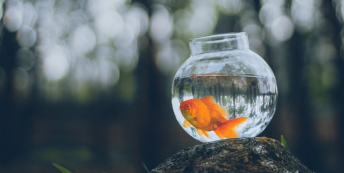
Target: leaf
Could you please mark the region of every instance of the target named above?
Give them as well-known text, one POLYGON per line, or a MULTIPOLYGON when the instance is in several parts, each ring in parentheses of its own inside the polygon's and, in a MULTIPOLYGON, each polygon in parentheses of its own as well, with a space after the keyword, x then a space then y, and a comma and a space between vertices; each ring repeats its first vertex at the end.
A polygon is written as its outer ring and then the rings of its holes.
POLYGON ((61 171, 61 173, 72 173, 72 172, 65 168, 57 164, 53 163, 52 163, 55 167, 61 171))
POLYGON ((290 151, 289 147, 286 140, 282 134, 281 136, 281 142, 284 147, 288 150, 290 151))
POLYGON ((149 169, 147 167, 143 161, 142 164, 147 173, 150 173, 149 169))

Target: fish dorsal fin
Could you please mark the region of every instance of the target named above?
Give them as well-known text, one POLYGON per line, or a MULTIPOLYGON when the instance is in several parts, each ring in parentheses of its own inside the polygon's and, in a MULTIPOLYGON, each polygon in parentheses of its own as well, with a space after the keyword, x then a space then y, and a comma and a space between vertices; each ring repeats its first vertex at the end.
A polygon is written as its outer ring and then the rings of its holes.
POLYGON ((200 99, 203 101, 203 102, 217 104, 214 98, 212 97, 214 96, 207 96, 200 99))
POLYGON ((220 113, 223 117, 227 119, 227 110, 222 106, 216 103, 215 98, 214 100, 213 96, 207 96, 200 99, 200 100, 207 105, 209 110, 215 111, 220 113))

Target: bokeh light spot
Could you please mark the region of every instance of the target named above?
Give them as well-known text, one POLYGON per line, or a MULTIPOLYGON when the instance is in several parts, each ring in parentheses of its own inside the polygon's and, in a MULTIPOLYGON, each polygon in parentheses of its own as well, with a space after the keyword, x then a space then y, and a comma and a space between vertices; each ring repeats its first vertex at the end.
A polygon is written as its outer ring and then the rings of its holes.
POLYGON ((260 9, 259 16, 260 21, 266 26, 269 27, 273 21, 283 14, 281 10, 281 7, 278 6, 273 3, 270 3, 263 5, 264 6, 260 9))
POLYGON ((294 21, 298 28, 301 32, 305 32, 310 30, 314 28, 315 23, 316 13, 315 2, 311 0, 312 1, 306 1, 294 0, 291 7, 291 15, 294 21))
POLYGON ((59 46, 55 46, 54 48, 50 50, 50 51, 43 60, 43 68, 45 76, 47 79, 55 81, 60 79, 64 77, 67 73, 69 70, 69 65, 67 53, 65 49, 63 47, 59 46))
POLYGON ((221 10, 226 14, 237 14, 242 10, 243 6, 243 1, 239 0, 218 0, 218 3, 221 10))
POLYGON ((211 34, 215 26, 217 19, 215 14, 211 7, 207 6, 198 6, 196 10, 193 11, 191 18, 188 23, 188 30, 192 37, 195 37, 207 35, 211 34))
POLYGON ((157 9, 153 12, 153 14, 151 18, 150 30, 150 34, 153 39, 158 42, 160 42, 164 41, 170 37, 172 32, 173 27, 173 23, 169 13, 165 7, 161 5, 157 5, 155 8, 157 9))
POLYGON ((23 48, 21 49, 17 52, 16 58, 18 66, 22 68, 27 71, 31 69, 34 65, 35 63, 35 59, 36 61, 34 53, 31 50, 23 48))
POLYGON ((22 26, 17 33, 17 40, 19 45, 24 48, 28 48, 32 47, 35 43, 37 38, 36 31, 32 28, 29 26, 22 26))
POLYGON ((26 26, 34 27, 35 24, 37 19, 37 13, 35 8, 32 4, 31 2, 27 1, 25 1, 23 5, 23 25, 28 25, 26 26))
POLYGON ((71 46, 72 46, 74 51, 78 53, 83 54, 90 52, 95 47, 96 43, 96 37, 92 29, 87 25, 83 25, 75 29, 72 36, 71 41, 71 46))
POLYGON ((21 27, 23 20, 23 15, 21 9, 20 9, 16 7, 15 8, 11 8, 7 10, 6 10, 5 14, 4 23, 7 29, 12 32, 16 31, 21 27))
POLYGON ((132 28, 135 34, 135 36, 141 36, 145 34, 148 28, 149 22, 149 18, 147 12, 140 6, 142 5, 134 5, 126 12, 124 17, 125 19, 125 25, 128 27, 132 28))
POLYGON ((292 35, 294 31, 294 25, 292 21, 291 21, 289 17, 285 16, 281 16, 274 20, 272 24, 271 29, 272 34, 275 39, 282 42, 288 40, 292 35))
POLYGON ((121 33, 122 30, 124 26, 124 22, 122 17, 118 12, 114 11, 108 11, 98 15, 95 19, 95 26, 97 30, 97 33, 100 35, 101 39, 106 39, 106 37, 113 38, 118 34, 121 33))
POLYGON ((155 61, 156 65, 160 71, 161 71, 165 74, 167 74, 176 69, 177 69, 178 66, 180 62, 180 59, 178 53, 174 50, 172 49, 171 44, 172 43, 165 43, 165 45, 157 52, 155 61))
POLYGON ((106 88, 114 85, 118 82, 120 75, 118 67, 113 62, 109 61, 102 59, 104 60, 99 60, 98 64, 99 66, 99 68, 98 79, 101 85, 106 88))
POLYGON ((138 57, 137 50, 136 50, 131 47, 127 47, 116 51, 115 61, 116 63, 120 68, 122 70, 126 72, 130 72, 134 70, 136 68, 138 61, 138 57))

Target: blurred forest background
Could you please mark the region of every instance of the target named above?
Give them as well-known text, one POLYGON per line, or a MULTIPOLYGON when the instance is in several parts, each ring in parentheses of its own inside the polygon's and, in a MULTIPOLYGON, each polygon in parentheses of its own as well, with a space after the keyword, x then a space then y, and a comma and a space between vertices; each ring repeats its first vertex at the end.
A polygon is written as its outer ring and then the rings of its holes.
POLYGON ((179 150, 201 143, 188 136, 177 122, 173 113, 171 103, 171 88, 173 76, 178 68, 189 56, 188 40, 192 38, 222 33, 243 31, 248 33, 251 50, 263 57, 271 67, 277 79, 279 94, 277 111, 269 126, 261 135, 277 139, 283 134, 291 147, 291 152, 313 171, 320 172, 344 172, 344 166, 344 34, 344 3, 340 0, 243 0, 74 0, 0 0, 0 31, 0 172, 59 172, 50 163, 57 163, 76 172, 96 171, 115 172, 144 172, 142 161, 150 170, 179 150))

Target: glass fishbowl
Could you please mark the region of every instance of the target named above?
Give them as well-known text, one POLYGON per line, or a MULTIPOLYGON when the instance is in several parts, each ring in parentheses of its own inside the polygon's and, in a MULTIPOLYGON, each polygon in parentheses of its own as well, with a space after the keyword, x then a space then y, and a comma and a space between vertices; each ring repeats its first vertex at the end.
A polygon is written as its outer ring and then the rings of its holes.
POLYGON ((178 70, 173 80, 172 89, 172 104, 175 115, 178 122, 185 131, 194 138, 202 142, 207 142, 231 138, 254 137, 261 133, 267 126, 273 117, 276 108, 278 91, 275 77, 271 69, 265 61, 258 55, 249 49, 247 34, 243 32, 238 33, 232 33, 203 37, 190 40, 191 56, 181 66, 178 70))

